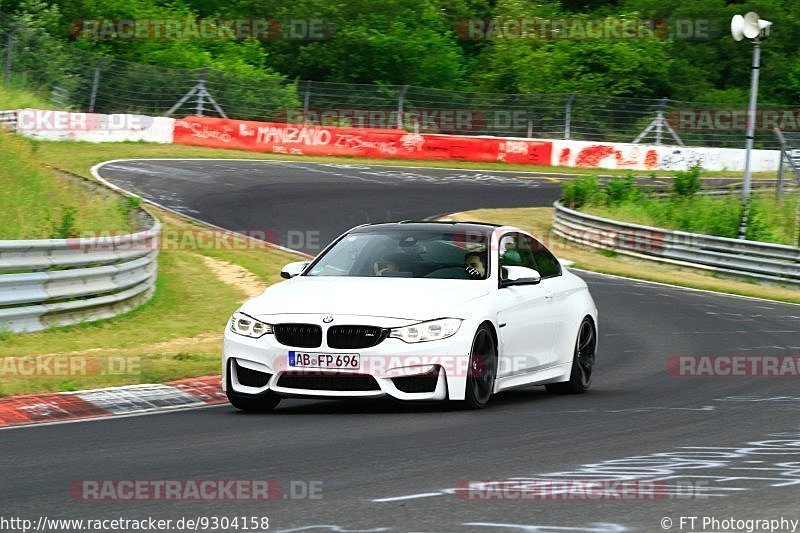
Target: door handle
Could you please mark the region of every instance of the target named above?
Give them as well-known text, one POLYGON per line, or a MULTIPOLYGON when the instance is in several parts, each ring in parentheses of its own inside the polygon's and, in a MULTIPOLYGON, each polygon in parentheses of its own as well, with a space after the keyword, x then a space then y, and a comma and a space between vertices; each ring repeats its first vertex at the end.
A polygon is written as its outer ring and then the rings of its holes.
POLYGON ((552 300, 554 295, 553 296, 553 292, 549 291, 546 291, 544 297, 545 300, 552 300))

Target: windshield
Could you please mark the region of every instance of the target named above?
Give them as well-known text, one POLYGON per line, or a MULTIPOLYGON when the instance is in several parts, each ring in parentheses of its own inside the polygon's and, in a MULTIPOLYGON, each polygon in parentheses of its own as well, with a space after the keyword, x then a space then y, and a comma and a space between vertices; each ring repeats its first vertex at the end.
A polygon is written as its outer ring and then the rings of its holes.
POLYGON ((488 268, 487 245, 489 232, 464 231, 453 228, 426 230, 408 230, 401 228, 364 232, 355 232, 345 236, 315 262, 306 275, 313 276, 390 277, 454 279, 476 280, 486 279, 488 268))

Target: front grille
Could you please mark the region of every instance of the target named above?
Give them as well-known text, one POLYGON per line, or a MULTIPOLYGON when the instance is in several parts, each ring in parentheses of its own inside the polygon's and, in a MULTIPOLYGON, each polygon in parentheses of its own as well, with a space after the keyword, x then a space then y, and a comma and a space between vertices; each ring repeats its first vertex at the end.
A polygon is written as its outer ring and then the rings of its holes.
POLYGON ((372 347, 378 344, 384 340, 388 334, 388 330, 373 326, 353 325, 337 325, 329 328, 327 332, 327 343, 330 348, 341 349, 360 349, 372 347))
POLYGON ((246 386, 259 388, 265 386, 273 375, 271 374, 249 369, 238 364, 238 362, 234 361, 237 379, 240 384, 246 386))
POLYGON ((319 373, 307 373, 285 372, 279 377, 278 386, 287 388, 302 389, 324 391, 378 391, 380 388, 376 381, 372 376, 364 374, 358 374, 340 373, 327 375, 323 375, 319 373))
POLYGON ((322 330, 320 326, 312 324, 278 324, 274 326, 274 333, 277 341, 282 344, 287 346, 305 348, 315 348, 321 346, 322 340, 322 330))
POLYGON ((392 381, 396 388, 401 391, 407 393, 429 393, 434 391, 438 382, 439 367, 435 366, 432 370, 422 374, 393 378, 392 381))

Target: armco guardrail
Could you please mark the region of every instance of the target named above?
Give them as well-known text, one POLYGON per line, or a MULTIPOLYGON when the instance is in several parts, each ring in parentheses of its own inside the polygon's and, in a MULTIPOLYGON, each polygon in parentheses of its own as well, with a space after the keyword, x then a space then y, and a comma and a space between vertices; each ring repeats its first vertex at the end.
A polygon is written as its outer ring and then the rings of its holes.
POLYGON ((719 237, 651 227, 607 219, 583 213, 564 206, 556 201, 553 228, 555 234, 569 241, 596 248, 610 250, 627 255, 751 278, 800 285, 800 248, 790 246, 719 237))
POLYGON ((158 244, 161 224, 151 216, 152 224, 148 230, 125 235, 67 239, 23 240, 0 240, 0 329, 16 332, 36 331, 53 326, 65 325, 108 318, 128 311, 147 301, 154 291, 157 269, 158 244))

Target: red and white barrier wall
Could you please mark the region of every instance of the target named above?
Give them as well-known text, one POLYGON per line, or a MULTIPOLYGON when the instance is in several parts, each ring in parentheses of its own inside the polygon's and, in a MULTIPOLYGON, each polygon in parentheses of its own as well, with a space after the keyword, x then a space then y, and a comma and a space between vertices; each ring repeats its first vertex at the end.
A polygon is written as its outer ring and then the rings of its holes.
POLYGON ((112 115, 31 109, 16 110, 13 120, 6 112, 0 112, 5 117, 5 123, 23 135, 41 140, 60 141, 80 141, 96 143, 109 142, 149 142, 167 144, 173 143, 174 119, 167 117, 156 117, 128 114, 110 114, 112 115))
POLYGON ((174 142, 180 144, 303 155, 414 159, 451 160, 482 162, 493 162, 502 161, 519 164, 551 165, 552 143, 546 140, 508 139, 491 137, 414 134, 400 130, 334 127, 246 121, 200 117, 189 117, 175 121, 174 142))
MULTIPOLYGON (((553 140, 552 165, 574 167, 643 170, 685 170, 699 161, 703 169, 711 171, 719 171, 723 170, 740 171, 744 170, 745 149, 642 145, 623 143, 599 143, 583 141, 553 140)), ((755 172, 776 171, 779 163, 779 150, 752 150, 751 169, 755 172)))
MULTIPOLYGON (((510 138, 409 133, 401 130, 334 127, 248 121, 205 117, 188 117, 181 119, 124 114, 108 115, 24 109, 16 111, 16 120, 9 119, 8 112, 2 112, 6 125, 16 122, 16 130, 21 134, 39 139, 102 142, 142 141, 302 155, 493 162, 589 168, 627 169, 640 171, 663 170, 684 170, 699 161, 704 170, 715 171, 725 170, 742 171, 744 164, 745 149, 664 146, 563 140, 510 138)), ((780 153, 776 150, 754 150, 751 167, 754 172, 777 171, 780 153)))

